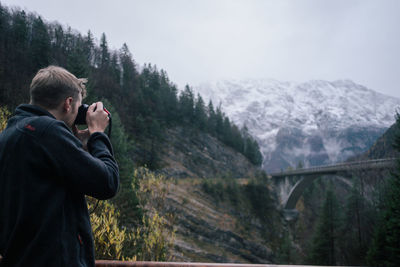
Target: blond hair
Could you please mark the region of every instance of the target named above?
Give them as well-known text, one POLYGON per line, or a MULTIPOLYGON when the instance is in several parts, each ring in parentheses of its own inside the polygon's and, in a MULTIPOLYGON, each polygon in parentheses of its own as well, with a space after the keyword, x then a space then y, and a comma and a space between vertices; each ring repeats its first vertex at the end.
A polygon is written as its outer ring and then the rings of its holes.
POLYGON ((75 78, 77 77, 62 67, 54 66, 49 66, 39 70, 33 79, 30 86, 30 96, 32 104, 39 105, 45 108, 52 109, 57 108, 62 101, 71 96, 75 101, 78 97, 78 94, 81 94, 83 99, 86 95, 85 83, 88 81, 84 78, 75 78))

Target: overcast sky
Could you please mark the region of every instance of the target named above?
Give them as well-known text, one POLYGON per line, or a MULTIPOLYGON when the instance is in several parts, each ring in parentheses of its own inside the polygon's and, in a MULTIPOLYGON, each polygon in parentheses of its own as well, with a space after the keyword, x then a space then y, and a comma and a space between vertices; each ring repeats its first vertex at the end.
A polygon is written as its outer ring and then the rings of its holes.
POLYGON ((171 80, 181 87, 187 83, 194 86, 203 81, 224 79, 271 78, 283 81, 293 81, 302 82, 318 79, 330 80, 349 79, 385 94, 400 97, 400 0, 236 0, 53 0, 0 0, 1 4, 18 6, 27 10, 36 12, 48 21, 57 21, 66 26, 70 26, 84 34, 90 29, 98 39, 104 31, 111 48, 118 49, 126 42, 138 64, 151 63, 167 71, 171 80))

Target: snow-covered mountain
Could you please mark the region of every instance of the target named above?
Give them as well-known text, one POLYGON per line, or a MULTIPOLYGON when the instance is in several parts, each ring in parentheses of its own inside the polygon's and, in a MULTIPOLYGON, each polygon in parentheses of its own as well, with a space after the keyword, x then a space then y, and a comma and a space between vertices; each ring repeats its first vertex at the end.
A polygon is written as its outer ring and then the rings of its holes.
POLYGON ((238 81, 224 81, 203 83, 193 89, 200 93, 207 102, 210 98, 215 106, 221 104, 223 110, 233 122, 240 126, 246 125, 251 133, 258 141, 264 157, 263 166, 268 172, 278 171, 289 166, 296 167, 300 162, 304 167, 340 162, 351 156, 367 150, 373 143, 395 120, 395 111, 400 105, 400 99, 381 94, 348 80, 340 80, 332 82, 319 80, 311 81, 304 83, 282 82, 274 80, 242 80, 238 81))

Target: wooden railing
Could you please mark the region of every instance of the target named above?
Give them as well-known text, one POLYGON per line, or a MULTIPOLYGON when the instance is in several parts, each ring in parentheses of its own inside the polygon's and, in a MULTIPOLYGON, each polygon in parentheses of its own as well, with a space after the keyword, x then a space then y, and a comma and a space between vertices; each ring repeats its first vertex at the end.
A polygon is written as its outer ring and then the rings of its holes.
MULTIPOLYGON (((123 261, 101 260, 97 260, 95 266, 98 267, 157 267, 219 267, 217 266, 226 267, 303 267, 314 267, 310 265, 286 265, 264 264, 244 264, 222 263, 205 263, 183 262, 161 262, 139 261, 134 262, 132 261, 123 261)), ((0 265, 1 263, 2 257, 0 254, 0 265)), ((318 266, 313 266, 316 267, 318 266)))
POLYGON ((115 261, 98 260, 96 263, 96 267, 127 267, 131 266, 140 267, 215 267, 219 266, 224 267, 303 267, 301 266, 313 267, 310 265, 287 265, 265 264, 244 264, 222 263, 204 263, 182 262, 141 262, 115 261))

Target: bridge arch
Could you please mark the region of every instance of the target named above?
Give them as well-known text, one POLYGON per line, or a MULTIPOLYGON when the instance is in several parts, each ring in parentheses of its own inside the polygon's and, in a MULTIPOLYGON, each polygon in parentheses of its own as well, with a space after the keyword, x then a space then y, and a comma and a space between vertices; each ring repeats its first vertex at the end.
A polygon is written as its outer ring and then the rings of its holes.
POLYGON ((315 179, 324 175, 332 175, 351 176, 351 173, 356 170, 369 170, 388 169, 393 168, 396 159, 392 158, 387 159, 382 159, 363 161, 344 163, 317 167, 305 169, 301 169, 284 172, 270 174, 270 177, 276 180, 282 179, 283 180, 287 178, 296 176, 300 178, 290 191, 290 192, 287 198, 283 200, 284 202, 282 206, 284 210, 294 210, 298 201, 306 188, 312 183, 315 179))
POLYGON ((300 179, 294 186, 291 190, 289 194, 287 199, 285 201, 284 205, 284 209, 289 209, 289 210, 297 208, 296 207, 296 205, 301 196, 306 188, 311 185, 311 184, 315 179, 319 177, 318 175, 311 175, 307 176, 302 176, 300 179))

